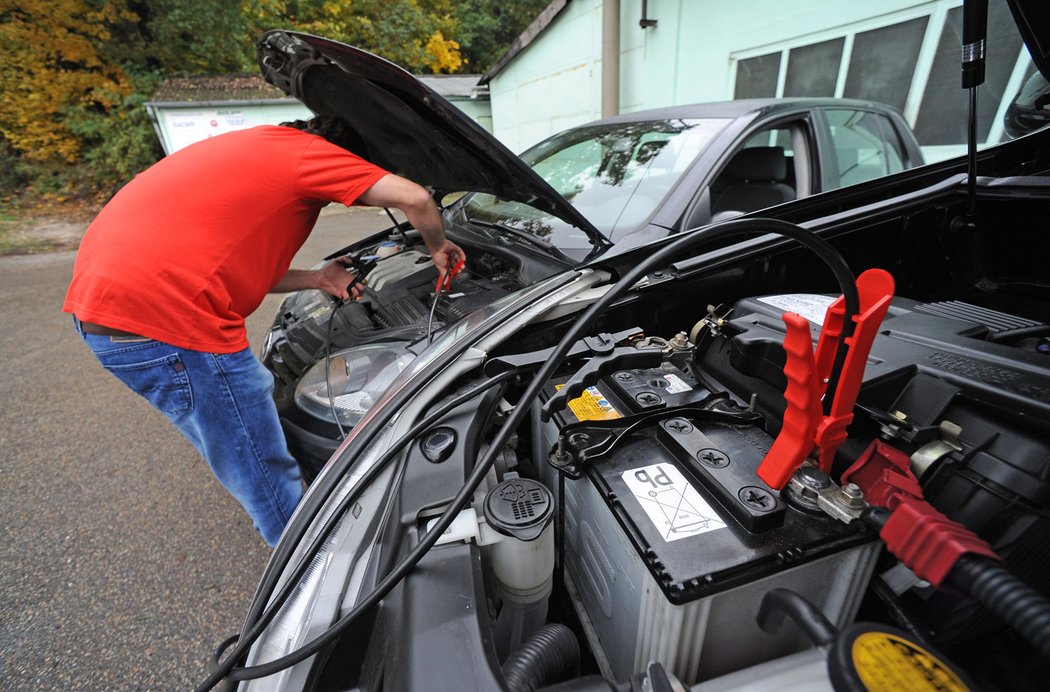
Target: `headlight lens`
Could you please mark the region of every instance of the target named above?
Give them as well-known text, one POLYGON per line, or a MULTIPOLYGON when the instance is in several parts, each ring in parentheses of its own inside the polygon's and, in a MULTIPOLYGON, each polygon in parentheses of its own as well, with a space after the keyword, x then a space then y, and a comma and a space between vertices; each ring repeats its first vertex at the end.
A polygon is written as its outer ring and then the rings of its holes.
MULTIPOLYGON (((390 497, 389 484, 393 474, 393 468, 386 469, 366 488, 347 512, 335 518, 335 509, 358 484, 392 442, 389 426, 363 452, 349 475, 327 500, 289 559, 280 583, 288 578, 292 569, 306 558, 307 549, 330 522, 335 524, 290 595, 253 647, 248 660, 248 665, 256 665, 282 657, 322 633, 337 616, 341 598, 354 605, 361 588, 376 531, 390 497)), ((262 692, 288 689, 290 679, 295 675, 293 667, 269 676, 246 682, 240 689, 262 692)))
POLYGON ((326 382, 326 365, 323 359, 310 368, 302 377, 296 389, 295 400, 299 408, 317 418, 334 423, 338 414, 338 423, 351 427, 357 424, 388 387, 393 380, 416 356, 407 349, 407 342, 388 342, 359 346, 332 354, 329 358, 328 375, 330 383, 326 382))

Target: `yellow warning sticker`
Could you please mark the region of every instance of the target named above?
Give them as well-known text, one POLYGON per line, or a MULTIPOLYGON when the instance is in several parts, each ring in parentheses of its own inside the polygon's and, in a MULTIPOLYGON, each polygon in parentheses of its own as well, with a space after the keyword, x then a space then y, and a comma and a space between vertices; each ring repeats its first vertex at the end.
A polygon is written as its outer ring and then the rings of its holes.
MULTIPOLYGON (((611 420, 623 417, 594 385, 585 390, 581 396, 569 401, 567 405, 579 421, 611 420)), ((560 390, 565 385, 555 385, 556 390, 560 390)))
POLYGON ((945 692, 965 691, 969 689, 954 671, 932 654, 913 642, 887 632, 866 632, 855 638, 852 647, 853 664, 861 681, 868 690, 918 691, 935 690, 945 692))

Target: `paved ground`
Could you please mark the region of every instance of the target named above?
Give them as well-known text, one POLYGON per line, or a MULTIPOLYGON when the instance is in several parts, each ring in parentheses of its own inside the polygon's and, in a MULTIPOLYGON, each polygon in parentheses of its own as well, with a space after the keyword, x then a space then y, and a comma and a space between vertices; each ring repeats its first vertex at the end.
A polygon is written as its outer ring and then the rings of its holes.
MULTIPOLYGON (((0 688, 41 690, 188 689, 203 678, 206 658, 222 639, 237 631, 269 552, 238 505, 225 494, 204 463, 166 420, 101 369, 78 339, 60 305, 71 274, 74 252, 0 258, 0 521, 0 688)), ((308 267, 326 254, 389 223, 382 213, 364 209, 324 214, 294 266, 308 267)), ((249 322, 249 337, 258 344, 279 301, 271 295, 249 322)))

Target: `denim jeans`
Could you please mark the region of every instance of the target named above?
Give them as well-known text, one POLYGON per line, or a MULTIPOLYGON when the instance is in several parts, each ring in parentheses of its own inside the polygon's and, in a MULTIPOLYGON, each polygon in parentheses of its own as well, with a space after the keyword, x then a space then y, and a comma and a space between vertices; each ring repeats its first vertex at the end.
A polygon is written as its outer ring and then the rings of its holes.
POLYGON ((266 543, 273 547, 301 497, 302 490, 298 465, 288 452, 286 442, 272 398, 273 382, 271 375, 248 349, 228 354, 215 354, 184 349, 149 339, 103 336, 84 333, 76 321, 77 330, 102 365, 171 420, 206 460, 218 479, 246 510, 266 543))

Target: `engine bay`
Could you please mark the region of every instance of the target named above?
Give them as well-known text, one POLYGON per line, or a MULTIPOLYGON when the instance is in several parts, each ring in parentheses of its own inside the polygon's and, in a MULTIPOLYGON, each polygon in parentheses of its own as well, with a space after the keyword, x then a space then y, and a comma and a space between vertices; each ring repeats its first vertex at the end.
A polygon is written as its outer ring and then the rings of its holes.
POLYGON ((1050 581, 1038 555, 1049 525, 1045 513, 1050 469, 1048 325, 956 301, 931 303, 895 298, 868 357, 855 417, 829 474, 808 462, 782 491, 764 484, 756 472, 779 432, 784 415, 784 311, 798 312, 818 327, 834 297, 820 293, 753 296, 712 310, 687 333, 662 339, 636 338, 638 345, 662 344, 660 363, 651 368, 614 367, 547 423, 534 422, 535 449, 552 451, 551 461, 538 474, 550 488, 559 488, 555 461, 559 438, 572 462, 564 489, 564 574, 600 668, 605 678, 626 680, 657 659, 683 683, 694 684, 813 646, 788 627, 771 636, 757 625, 764 593, 786 588, 809 601, 839 629, 863 611, 893 611, 921 641, 948 648, 970 644, 1003 628, 988 611, 971 599, 936 589, 880 552, 873 533, 842 519, 865 502, 857 484, 834 483, 877 442, 902 453, 931 506, 982 536, 1024 582, 1046 594, 1050 581), (845 515, 823 512, 818 497, 830 498, 845 515))
MULTIPOLYGON (((527 632, 566 622, 580 642, 584 669, 627 690, 652 676, 654 661, 673 679, 696 690, 725 689, 756 680, 775 686, 771 661, 797 675, 825 675, 834 655, 818 653, 877 632, 921 653, 935 670, 969 685, 1010 679, 1010 689, 1026 689, 1033 670, 1044 669, 1037 652, 978 601, 954 588, 937 588, 882 547, 877 528, 858 520, 866 510, 887 502, 883 476, 906 486, 931 509, 912 523, 952 522, 979 536, 1019 580, 1043 595, 1050 592, 1041 546, 1050 527, 1050 326, 1039 320, 1041 301, 1028 302, 1028 317, 958 300, 892 298, 866 358, 853 417, 828 469, 807 460, 783 488, 771 487, 757 473, 785 425, 785 313, 801 314, 813 327, 814 346, 834 293, 759 293, 682 317, 698 300, 669 293, 656 281, 646 297, 622 301, 580 343, 534 403, 528 422, 502 453, 482 506, 507 495, 506 483, 538 482, 543 500, 561 509, 547 524, 558 560, 526 588, 497 583, 485 596, 501 658, 527 642, 527 632), (788 597, 826 619, 832 633, 824 642, 799 632, 800 623, 769 627, 771 602, 788 597), (641 326, 640 314, 673 329, 654 332, 641 326), (558 393, 575 380, 572 394, 558 393)), ((487 444, 484 429, 500 419, 501 405, 491 400, 448 424, 450 433, 474 446, 487 444)), ((488 362, 489 371, 530 360, 529 354, 507 352, 488 362)), ((482 562, 498 576, 503 558, 488 545, 479 547, 482 562)), ((939 556, 938 536, 921 536, 912 552, 939 556)), ((405 502, 428 507, 449 492, 447 486, 405 502)), ((426 457, 426 440, 407 462, 409 469, 426 457)), ((502 391, 507 410, 515 405, 514 385, 502 391)), ((538 492, 515 494, 527 509, 538 492)), ((412 631, 427 626, 413 616, 412 631)), ((846 677, 862 674, 847 664, 846 677)))
POLYGON ((554 266, 536 262, 525 262, 515 255, 497 251, 493 246, 460 242, 471 258, 468 267, 458 275, 451 289, 435 296, 435 287, 439 276, 417 232, 406 233, 396 228, 344 250, 347 256, 374 263, 359 301, 336 302, 321 291, 309 290, 291 294, 283 303, 267 336, 263 361, 275 375, 275 396, 279 409, 290 407, 295 387, 303 373, 322 356, 326 348, 333 351, 362 344, 382 342, 410 342, 453 322, 554 270, 554 266))
MULTIPOLYGON (((830 677, 853 682, 883 669, 899 672, 890 689, 920 678, 956 681, 946 689, 1037 689, 1045 671, 1050 618, 1043 618, 1050 580, 1042 548, 1050 524, 1050 298, 1036 250, 1020 260, 989 240, 1018 243, 1040 215, 1040 203, 1004 215, 993 232, 948 235, 950 214, 930 204, 905 217, 866 216, 863 232, 837 237, 835 251, 851 268, 883 267, 890 286, 876 320, 867 294, 850 314, 817 257, 783 243, 692 255, 664 264, 628 256, 613 284, 592 274, 596 293, 578 302, 595 315, 586 322, 575 306, 521 320, 471 364, 447 361, 459 374, 420 399, 419 422, 382 456, 400 469, 376 543, 378 574, 414 561, 376 611, 342 633, 316 672, 316 685, 415 689, 441 680, 465 689, 534 689, 560 681, 559 690, 649 690, 658 681, 708 691, 806 683, 804 689, 831 689, 830 677), (783 482, 770 480, 769 461, 791 439, 805 443, 783 482), (866 668, 850 656, 862 645, 905 654, 866 668), (383 657, 395 646, 405 664, 389 668, 383 657), (798 435, 798 420, 831 425, 798 435), (850 416, 834 419, 841 391, 850 416), (846 351, 821 348, 826 336, 846 351), (845 332, 843 322, 856 321, 858 332, 845 332), (805 384, 817 395, 799 399, 805 384)), ((402 247, 378 262, 369 284, 425 303, 437 276, 418 249, 402 247)), ((409 339, 417 326, 395 325, 389 306, 346 305, 330 320, 332 331, 409 339)), ((464 276, 465 293, 509 289, 516 270, 471 251, 486 270, 464 276)), ((294 328, 319 329, 332 313, 305 301, 294 328)), ((456 327, 462 335, 488 318, 475 312, 456 327)), ((784 222, 740 220, 741 230, 784 222)))

